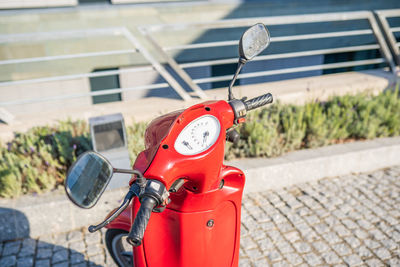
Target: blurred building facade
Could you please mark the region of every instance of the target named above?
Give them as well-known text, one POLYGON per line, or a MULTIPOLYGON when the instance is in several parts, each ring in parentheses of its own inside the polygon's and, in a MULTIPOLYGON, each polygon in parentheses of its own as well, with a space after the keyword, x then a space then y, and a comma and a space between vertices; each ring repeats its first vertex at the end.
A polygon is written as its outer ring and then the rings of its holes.
MULTIPOLYGON (((141 90, 119 91, 105 95, 90 95, 65 99, 57 99, 61 94, 69 95, 98 92, 104 90, 139 87, 144 85, 165 83, 165 79, 142 53, 131 53, 136 49, 125 35, 118 34, 118 30, 126 28, 141 44, 176 80, 180 82, 166 61, 138 31, 138 26, 160 24, 173 24, 177 25, 233 19, 311 14, 400 8, 399 0, 371 1, 360 0, 350 1, 335 0, 331 1, 292 0, 286 1, 180 1, 156 1, 113 0, 109 1, 99 0, 16 0, 12 1, 2 0, 0 4, 0 62, 0 102, 7 104, 2 107, 13 114, 56 109, 62 106, 75 107, 117 101, 126 101, 146 96, 181 97, 171 88, 157 88, 141 90), (48 97, 49 101, 30 101, 28 100, 48 97), (99 34, 86 34, 78 31, 94 32, 99 34)), ((379 53, 379 48, 362 51, 313 55, 305 57, 281 58, 255 62, 245 68, 243 74, 261 71, 271 71, 283 68, 294 68, 309 65, 320 65, 350 60, 375 59, 379 53)), ((233 29, 188 29, 158 32, 156 38, 165 48, 180 45, 238 40, 245 27, 238 27, 233 29)), ((347 38, 332 38, 274 43, 267 49, 267 54, 277 54, 288 53, 310 49, 329 49, 333 47, 366 46, 375 44, 374 35, 360 35, 347 38)), ((273 38, 311 33, 316 34, 328 31, 358 31, 367 27, 368 21, 360 20, 353 21, 335 21, 301 24, 276 25, 269 27, 273 38)), ((188 49, 171 49, 170 55, 180 64, 196 61, 220 60, 237 57, 237 46, 224 47, 216 47, 188 49)), ((362 66, 340 67, 333 69, 316 69, 238 80, 242 85, 326 74, 338 71, 350 71, 385 67, 378 60, 362 66)), ((234 74, 236 63, 196 66, 185 69, 194 81, 203 77, 214 77, 234 74)), ((216 80, 198 84, 204 90, 226 86, 228 82, 216 80)), ((181 85, 186 91, 190 91, 186 85, 181 85)))

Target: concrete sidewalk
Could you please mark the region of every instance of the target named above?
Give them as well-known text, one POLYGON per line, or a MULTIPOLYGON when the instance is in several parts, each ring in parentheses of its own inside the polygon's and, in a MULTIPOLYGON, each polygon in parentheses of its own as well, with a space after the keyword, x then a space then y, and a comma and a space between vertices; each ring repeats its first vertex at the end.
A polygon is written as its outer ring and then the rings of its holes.
MULTIPOLYGON (((270 190, 245 195, 243 199, 240 256, 240 266, 387 266, 400 266, 400 165, 386 169, 357 175, 348 175, 295 185, 279 190, 270 190)), ((115 266, 104 246, 104 231, 90 235, 85 228, 56 235, 43 235, 36 239, 29 238, 0 243, 0 267, 54 266, 115 266)))

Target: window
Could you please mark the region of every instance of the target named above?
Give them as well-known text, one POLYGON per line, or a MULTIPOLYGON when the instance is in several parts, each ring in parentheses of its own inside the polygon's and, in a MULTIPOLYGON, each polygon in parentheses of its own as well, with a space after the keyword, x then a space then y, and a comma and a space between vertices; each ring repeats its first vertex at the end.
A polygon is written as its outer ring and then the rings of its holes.
MULTIPOLYGON (((111 89, 120 88, 119 77, 118 73, 117 75, 110 75, 98 77, 91 77, 90 80, 90 84, 91 90, 92 92, 111 89)), ((107 103, 110 102, 122 101, 121 93, 115 93, 111 94, 96 96, 92 96, 92 100, 93 104, 107 103)), ((93 72, 112 70, 119 70, 117 69, 104 69, 100 70, 96 70, 93 72)))

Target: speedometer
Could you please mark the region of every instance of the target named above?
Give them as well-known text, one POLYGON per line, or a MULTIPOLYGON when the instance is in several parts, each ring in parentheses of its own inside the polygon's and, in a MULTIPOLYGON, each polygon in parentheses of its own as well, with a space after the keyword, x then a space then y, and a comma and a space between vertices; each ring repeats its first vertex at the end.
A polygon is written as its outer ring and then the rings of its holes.
POLYGON ((217 118, 211 115, 204 115, 194 120, 187 125, 181 132, 178 136, 175 142, 174 147, 177 152, 184 155, 194 155, 202 152, 206 150, 212 146, 216 141, 220 133, 220 124, 217 118))

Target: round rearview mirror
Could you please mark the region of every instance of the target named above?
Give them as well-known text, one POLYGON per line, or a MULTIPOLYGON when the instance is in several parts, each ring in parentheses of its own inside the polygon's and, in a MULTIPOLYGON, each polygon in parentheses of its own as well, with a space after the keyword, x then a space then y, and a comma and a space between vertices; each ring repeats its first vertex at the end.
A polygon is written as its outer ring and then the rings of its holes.
POLYGON ((250 60, 262 52, 266 48, 267 48, 270 42, 270 35, 268 30, 265 25, 261 23, 257 23, 245 31, 240 40, 239 45, 239 54, 241 59, 246 61, 250 60))
POLYGON ((65 183, 66 192, 73 203, 82 208, 90 208, 95 205, 107 186, 113 174, 113 168, 106 158, 96 152, 91 151, 81 154, 75 163, 69 169, 65 183))

